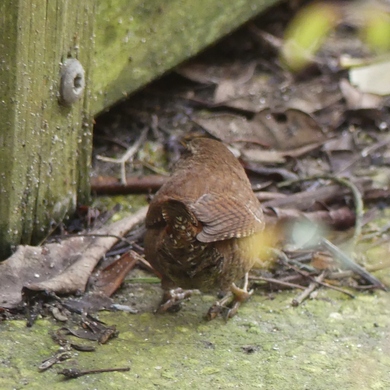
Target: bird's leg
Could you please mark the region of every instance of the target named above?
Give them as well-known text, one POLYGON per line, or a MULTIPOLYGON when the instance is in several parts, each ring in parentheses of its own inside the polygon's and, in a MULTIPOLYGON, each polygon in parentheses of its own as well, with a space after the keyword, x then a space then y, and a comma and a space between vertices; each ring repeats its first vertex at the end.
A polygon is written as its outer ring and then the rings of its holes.
POLYGON ((237 312, 241 304, 242 303, 247 301, 253 293, 253 289, 249 291, 248 292, 248 288, 249 280, 248 273, 245 274, 243 289, 238 288, 234 283, 233 283, 231 287, 231 291, 233 295, 233 300, 230 305, 230 308, 227 314, 226 318, 230 318, 234 316, 237 312))
POLYGON ((253 292, 253 290, 248 291, 248 273, 246 273, 245 276, 243 288, 240 288, 235 285, 235 283, 232 284, 231 289, 222 299, 218 301, 212 306, 210 308, 207 314, 207 320, 212 320, 213 319, 224 310, 227 309, 226 319, 232 318, 237 312, 241 304, 249 299, 253 292))
POLYGON ((181 288, 177 288, 173 289, 165 290, 161 304, 157 311, 158 313, 162 313, 166 311, 170 311, 175 312, 181 310, 181 302, 187 299, 193 294, 193 290, 184 290, 181 288))

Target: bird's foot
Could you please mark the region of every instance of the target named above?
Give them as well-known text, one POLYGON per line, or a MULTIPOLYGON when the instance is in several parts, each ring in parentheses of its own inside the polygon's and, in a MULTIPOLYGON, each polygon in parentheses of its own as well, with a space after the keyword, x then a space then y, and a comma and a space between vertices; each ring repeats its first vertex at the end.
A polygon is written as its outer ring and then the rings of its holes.
POLYGON ((158 313, 162 313, 167 311, 174 312, 178 312, 181 308, 181 303, 188 298, 193 294, 193 290, 184 290, 181 288, 175 288, 177 289, 172 289, 164 291, 163 299, 161 304, 157 311, 158 313))
POLYGON ((223 312, 225 312, 224 316, 226 320, 233 317, 237 313, 239 308, 242 303, 248 300, 253 293, 253 290, 247 291, 248 283, 248 274, 246 274, 243 288, 239 288, 233 283, 229 292, 220 300, 214 303, 210 308, 206 316, 209 321, 215 318, 223 312))

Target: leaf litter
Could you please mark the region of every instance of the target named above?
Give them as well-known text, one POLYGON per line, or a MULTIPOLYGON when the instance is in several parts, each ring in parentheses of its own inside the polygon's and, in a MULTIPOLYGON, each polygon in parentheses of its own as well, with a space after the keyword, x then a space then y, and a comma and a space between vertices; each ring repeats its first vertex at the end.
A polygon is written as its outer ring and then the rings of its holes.
MULTIPOLYGON (((253 270, 251 280, 257 287, 269 291, 291 288, 302 290, 291 303, 298 306, 304 299, 315 297, 315 291, 322 286, 337 289, 351 298, 351 291, 378 288, 385 289, 390 280, 388 271, 378 279, 371 272, 389 269, 390 235, 388 206, 390 197, 390 173, 389 98, 385 95, 359 89, 355 72, 351 82, 341 60, 347 56, 369 57, 372 53, 361 43, 356 44, 356 27, 341 23, 330 35, 317 56, 322 61, 315 61, 297 74, 290 73, 278 58, 286 17, 281 6, 282 18, 277 21, 266 13, 203 53, 97 118, 95 126, 92 189, 95 194, 153 193, 163 183, 182 150, 180 141, 187 136, 210 136, 227 144, 243 164, 261 202, 270 230, 279 237, 269 254, 277 259, 276 266, 267 270, 253 270), (380 247, 373 261, 367 253, 380 247)), ((104 308, 134 311, 130 306, 117 304, 110 298, 121 285, 127 274, 142 268, 154 283, 157 276, 142 257, 142 230, 133 230, 142 224, 147 209, 143 208, 125 222, 126 227, 119 222, 68 237, 69 231, 36 247, 20 246, 11 258, 0 264, 0 318, 9 318, 8 313, 22 312, 30 316, 44 313, 47 300, 52 301, 50 312, 58 320, 66 322, 74 313, 85 316, 104 308), (59 298, 57 294, 71 295, 70 299, 59 298)), ((76 332, 65 326, 57 341, 61 344, 64 334, 76 332)), ((103 336, 89 336, 101 341, 103 336)))

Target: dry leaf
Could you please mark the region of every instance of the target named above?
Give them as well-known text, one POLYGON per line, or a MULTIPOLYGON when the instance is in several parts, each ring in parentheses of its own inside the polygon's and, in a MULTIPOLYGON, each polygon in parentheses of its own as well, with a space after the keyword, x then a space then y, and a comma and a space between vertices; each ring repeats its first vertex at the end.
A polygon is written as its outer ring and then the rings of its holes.
POLYGON ((43 290, 63 294, 68 294, 84 291, 89 277, 94 268, 103 255, 118 241, 118 236, 121 237, 146 217, 147 208, 146 206, 133 215, 96 231, 90 232, 88 237, 84 236, 71 237, 60 242, 47 244, 41 247, 19 246, 16 252, 8 259, 0 264, 0 307, 11 308, 18 306, 22 299, 22 288, 37 291, 43 290))

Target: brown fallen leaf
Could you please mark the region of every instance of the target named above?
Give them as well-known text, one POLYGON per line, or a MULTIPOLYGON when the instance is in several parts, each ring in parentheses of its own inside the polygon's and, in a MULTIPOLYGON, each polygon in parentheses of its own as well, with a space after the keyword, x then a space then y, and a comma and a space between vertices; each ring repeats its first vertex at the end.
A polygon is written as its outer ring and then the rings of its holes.
POLYGON ((272 148, 279 150, 285 150, 296 149, 311 144, 317 144, 323 142, 327 139, 320 126, 312 116, 296 109, 290 109, 280 112, 274 112, 269 109, 265 109, 255 115, 251 121, 242 116, 227 114, 206 115, 199 115, 193 120, 212 135, 226 143, 243 142, 247 142, 272 148))
POLYGON ((252 122, 255 127, 255 135, 263 142, 278 150, 294 149, 311 144, 325 141, 326 137, 317 121, 310 115, 302 111, 295 109, 289 109, 279 112, 274 112, 270 109, 266 109, 257 114, 253 119, 252 122))
POLYGON ((347 79, 341 79, 340 82, 340 88, 342 92, 347 104, 347 108, 352 109, 380 109, 383 104, 383 97, 367 92, 363 92, 357 88, 351 85, 347 79))
POLYGON ((21 292, 23 287, 33 291, 45 291, 66 294, 84 291, 89 277, 94 268, 102 256, 123 236, 136 225, 144 220, 147 210, 146 206, 134 214, 110 225, 91 232, 86 236, 73 236, 58 243, 50 243, 41 247, 25 246, 19 246, 16 252, 8 259, 0 264, 0 307, 15 308, 21 303, 22 297, 21 292))
POLYGON ((133 269, 138 260, 138 254, 131 250, 124 254, 119 258, 99 272, 97 278, 93 284, 97 290, 107 296, 111 296, 120 286, 124 279, 131 269, 133 269))

